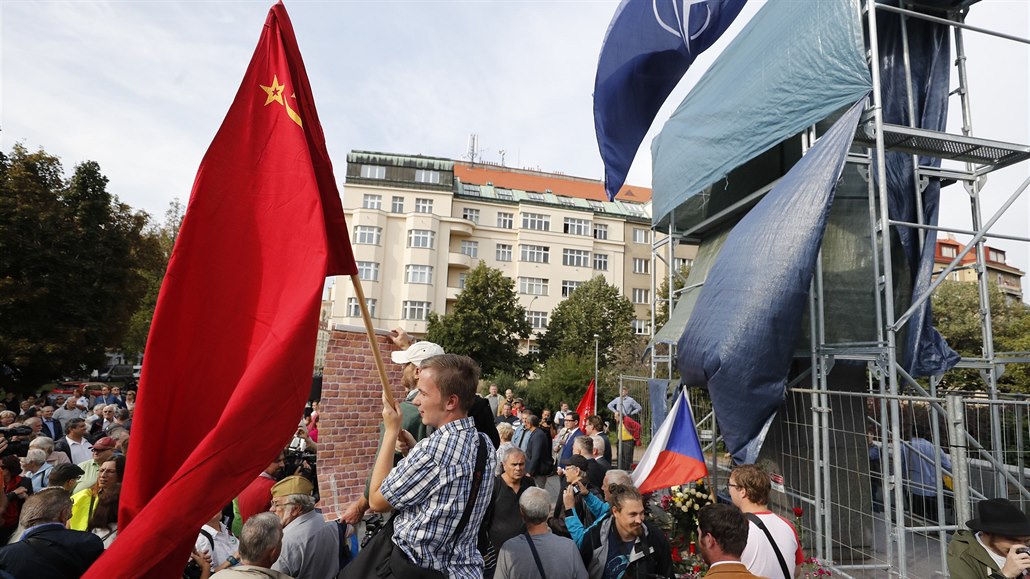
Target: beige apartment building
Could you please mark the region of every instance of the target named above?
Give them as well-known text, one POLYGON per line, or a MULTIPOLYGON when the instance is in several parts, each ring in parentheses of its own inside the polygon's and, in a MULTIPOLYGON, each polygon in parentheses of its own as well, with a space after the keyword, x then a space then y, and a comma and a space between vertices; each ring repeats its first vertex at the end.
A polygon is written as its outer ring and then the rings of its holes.
MULTIPOLYGON (((991 246, 985 246, 985 266, 989 281, 995 283, 1008 300, 1017 301, 1022 301, 1022 277, 1026 274, 1022 270, 1007 264, 1005 251, 991 246)), ((942 271, 961 251, 965 244, 956 240, 954 235, 949 234, 945 237, 937 240, 935 256, 935 273, 942 271)), ((976 261, 975 252, 971 251, 961 258, 959 267, 949 274, 949 280, 965 282, 976 282, 978 278, 974 266, 976 261)))
MULTIPOLYGON (((650 189, 625 186, 613 202, 607 201, 600 181, 492 165, 437 158, 354 151, 348 155, 343 203, 364 293, 376 328, 401 327, 415 335, 425 334, 428 312, 446 313, 462 289, 468 271, 482 261, 511 278, 534 329, 546 328, 552 309, 580 284, 599 274, 621 290, 635 305, 634 331, 640 335, 650 335, 650 310, 655 296, 652 287, 652 232, 650 228, 650 189)), ((351 280, 340 276, 330 288, 331 323, 361 325, 362 321, 351 280)), ((676 265, 691 263, 697 248, 683 245, 676 248, 676 265)), ((659 281, 666 271, 663 260, 657 262, 659 281)))

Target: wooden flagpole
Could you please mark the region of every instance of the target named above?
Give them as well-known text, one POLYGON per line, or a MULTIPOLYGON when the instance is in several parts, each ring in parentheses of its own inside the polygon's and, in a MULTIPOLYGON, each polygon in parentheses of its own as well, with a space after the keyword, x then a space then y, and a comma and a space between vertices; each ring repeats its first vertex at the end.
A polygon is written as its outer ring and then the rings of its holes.
POLYGON ((379 374, 384 395, 389 405, 396 407, 396 400, 389 382, 387 374, 373 326, 371 317, 367 307, 365 298, 358 274, 354 273, 350 277, 353 284, 365 327, 367 336, 374 356, 375 364, 379 374))

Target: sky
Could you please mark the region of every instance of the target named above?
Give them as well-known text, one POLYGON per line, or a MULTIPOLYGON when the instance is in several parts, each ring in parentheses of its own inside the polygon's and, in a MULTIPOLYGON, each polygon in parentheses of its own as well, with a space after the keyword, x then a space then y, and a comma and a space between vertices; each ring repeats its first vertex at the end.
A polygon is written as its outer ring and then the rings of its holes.
MULTIPOLYGON (((353 149, 454 158, 465 157, 470 133, 478 134, 479 159, 508 165, 600 179, 604 176, 593 129, 592 95, 598 53, 617 1, 307 1, 287 1, 337 176, 342 181, 347 153, 353 149)), ((160 218, 172 199, 187 200, 198 165, 236 93, 271 3, 267 1, 0 1, 0 147, 7 152, 16 142, 60 156, 67 172, 85 160, 97 161, 110 181, 108 190, 129 204, 160 218)), ((1030 52, 1027 47, 967 32, 966 37, 974 134, 997 140, 1030 144, 1030 52)), ((628 184, 651 186, 650 141, 719 52, 762 4, 752 0, 724 38, 697 60, 659 114, 630 171, 628 184)), ((1030 9, 1024 0, 985 0, 972 7, 967 23, 1030 38, 1030 9)), ((1030 173, 1030 162, 990 175, 982 195, 985 222, 1030 173)), ((968 196, 958 185, 942 191, 941 225, 971 230, 968 196)), ((995 231, 1018 236, 1030 235, 1030 193, 1025 193, 997 224, 995 231)), ((1030 252, 1026 243, 998 240, 989 243, 1007 251, 1009 264, 1030 272, 1030 252)), ((961 118, 957 99, 953 97, 948 131, 960 132, 961 118)))

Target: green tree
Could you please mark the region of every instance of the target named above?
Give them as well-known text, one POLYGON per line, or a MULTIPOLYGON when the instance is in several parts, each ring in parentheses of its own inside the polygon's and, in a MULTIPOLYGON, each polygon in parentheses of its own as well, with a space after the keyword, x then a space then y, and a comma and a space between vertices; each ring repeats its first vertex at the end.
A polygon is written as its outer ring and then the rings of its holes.
POLYGON ((27 391, 55 378, 102 364, 106 348, 118 345, 130 317, 145 290, 145 282, 138 272, 138 263, 146 249, 140 238, 149 218, 146 213, 134 211, 107 191, 107 181, 96 162, 87 161, 77 166, 71 178, 65 181, 60 160, 42 150, 31 153, 17 143, 9 156, 0 155, 0 321, 0 366, 5 386, 27 391))
POLYGON ((529 381, 527 387, 527 406, 538 412, 544 408, 558 409, 561 402, 567 402, 571 408, 575 409, 593 377, 594 368, 593 352, 588 356, 572 353, 565 353, 550 358, 537 374, 537 378, 529 381))
MULTIPOLYGON (((655 331, 663 327, 668 321, 671 314, 668 301, 669 295, 669 282, 667 277, 663 277, 662 281, 659 285, 657 292, 658 302, 655 319, 655 331)), ((673 291, 676 292, 685 287, 691 268, 689 265, 682 265, 680 269, 675 272, 673 276, 673 291)), ((676 294, 676 300, 680 294, 676 294)))
POLYGON ((483 375, 488 376, 503 372, 522 376, 529 370, 530 360, 519 353, 520 340, 528 339, 531 332, 525 309, 519 304, 514 288, 514 282, 499 270, 487 266, 481 260, 479 265, 468 273, 464 289, 458 295, 452 312, 443 316, 433 313, 429 315, 426 339, 438 343, 448 352, 470 356, 481 365, 483 375))
POLYGON ((605 367, 614 360, 615 352, 635 339, 631 325, 634 315, 633 305, 616 287, 607 283, 603 277, 597 276, 579 286, 553 310, 546 332, 539 341, 541 359, 548 365, 553 357, 568 354, 574 354, 593 359, 595 347, 594 335, 598 336, 599 366, 605 367))
POLYGON ((139 270, 140 275, 146 280, 146 291, 138 307, 131 317, 121 345, 121 351, 128 353, 144 353, 151 323, 156 306, 157 300, 167 267, 185 212, 185 207, 178 198, 174 198, 169 204, 163 223, 149 227, 144 237, 147 252, 139 270))
MULTIPOLYGON (((943 282, 933 295, 934 324, 951 347, 964 356, 983 357, 980 308, 977 283, 950 281, 943 282)), ((994 283, 990 283, 989 288, 993 340, 995 352, 1030 352, 1030 306, 1021 302, 1007 299, 994 283)), ((1027 364, 1008 364, 999 381, 999 387, 1004 390, 1030 393, 1030 369, 1027 364)), ((944 375, 943 386, 950 388, 985 390, 986 385, 975 369, 955 369, 944 375)))

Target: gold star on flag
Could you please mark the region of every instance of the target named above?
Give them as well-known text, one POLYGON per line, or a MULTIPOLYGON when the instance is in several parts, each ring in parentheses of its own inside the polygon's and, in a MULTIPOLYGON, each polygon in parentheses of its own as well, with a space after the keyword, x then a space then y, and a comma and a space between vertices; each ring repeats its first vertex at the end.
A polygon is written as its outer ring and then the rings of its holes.
POLYGON ((280 104, 284 104, 282 97, 282 93, 285 86, 278 83, 277 75, 273 75, 273 82, 271 86, 259 85, 268 95, 265 104, 266 106, 273 102, 277 102, 280 104))

